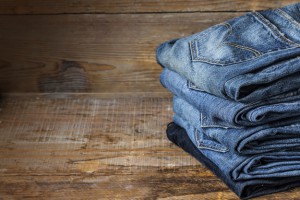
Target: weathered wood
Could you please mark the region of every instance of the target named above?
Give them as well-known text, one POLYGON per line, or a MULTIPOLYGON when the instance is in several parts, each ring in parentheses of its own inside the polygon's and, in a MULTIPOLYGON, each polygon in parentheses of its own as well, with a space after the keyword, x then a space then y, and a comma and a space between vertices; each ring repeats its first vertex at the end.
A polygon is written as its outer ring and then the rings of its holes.
MULTIPOLYGON (((169 142, 165 135, 166 124, 172 119, 171 97, 145 97, 131 98, 126 96, 110 97, 89 94, 81 95, 13 95, 3 96, 0 106, 0 198, 7 199, 13 198, 54 199, 114 199, 232 199, 238 199, 235 194, 228 189, 226 185, 190 156, 169 142)), ((261 197, 260 200, 273 199, 297 199, 300 194, 300 188, 295 190, 261 197)))
POLYGON ((287 1, 271 0, 267 1, 261 0, 243 1, 245 0, 212 0, 208 1, 200 0, 180 0, 182 1, 174 0, 100 0, 60 0, 56 1, 44 0, 43 1, 37 0, 0 0, 0 14, 49 14, 72 13, 129 13, 162 12, 185 12, 208 11, 243 11, 258 10, 278 7, 297 2, 296 0, 285 0, 287 1))
POLYGON ((122 199, 131 197, 164 197, 172 195, 173 191, 177 190, 179 194, 184 194, 188 191, 178 189, 185 183, 191 186, 188 190, 197 189, 198 193, 207 192, 206 188, 198 188, 198 184, 202 182, 201 178, 197 179, 193 178, 196 174, 207 178, 207 184, 214 185, 215 190, 227 190, 225 186, 208 171, 198 166, 197 162, 183 152, 171 145, 165 135, 166 124, 172 119, 171 98, 155 98, 151 97, 135 98, 96 98, 92 96, 66 97, 62 98, 27 96, 5 97, 1 103, 2 111, 0 115, 1 121, 0 128, 1 138, 0 169, 1 173, 0 184, 0 193, 2 197, 16 196, 21 197, 62 197, 67 193, 69 197, 89 197, 114 199, 118 197, 122 199), (155 187, 161 183, 162 187, 155 187), (174 183, 178 183, 177 187, 174 183))
POLYGON ((185 14, 130 14, 112 15, 108 14, 80 15, 21 16, 0 16, 0 92, 108 92, 112 93, 127 92, 160 92, 167 91, 159 84, 159 74, 162 69, 155 61, 155 48, 164 41, 188 35, 202 30, 214 24, 221 22, 226 19, 234 17, 241 13, 187 13, 185 14))

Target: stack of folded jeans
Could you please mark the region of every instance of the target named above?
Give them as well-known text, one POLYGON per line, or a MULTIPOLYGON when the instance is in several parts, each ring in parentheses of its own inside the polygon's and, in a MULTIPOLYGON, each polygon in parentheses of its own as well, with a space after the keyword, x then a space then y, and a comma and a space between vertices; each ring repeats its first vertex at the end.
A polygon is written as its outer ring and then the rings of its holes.
POLYGON ((281 8, 250 13, 227 21, 190 36, 165 42, 157 48, 157 62, 164 68, 160 78, 161 83, 174 95, 173 99, 174 121, 168 125, 167 132, 168 138, 193 156, 210 169, 218 176, 240 197, 244 199, 285 190, 300 185, 300 21, 300 3, 281 8))

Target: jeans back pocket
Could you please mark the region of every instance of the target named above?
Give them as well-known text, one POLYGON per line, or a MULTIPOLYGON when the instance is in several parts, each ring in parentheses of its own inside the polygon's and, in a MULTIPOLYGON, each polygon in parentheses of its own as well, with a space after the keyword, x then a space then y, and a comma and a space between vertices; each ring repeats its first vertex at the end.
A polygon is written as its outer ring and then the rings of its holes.
POLYGON ((255 12, 256 13, 249 13, 240 17, 232 19, 224 23, 216 25, 198 34, 195 39, 190 42, 190 48, 192 59, 192 61, 199 61, 221 66, 233 64, 248 61, 270 52, 272 52, 289 48, 298 47, 299 45, 288 39, 269 21, 259 13, 255 12))

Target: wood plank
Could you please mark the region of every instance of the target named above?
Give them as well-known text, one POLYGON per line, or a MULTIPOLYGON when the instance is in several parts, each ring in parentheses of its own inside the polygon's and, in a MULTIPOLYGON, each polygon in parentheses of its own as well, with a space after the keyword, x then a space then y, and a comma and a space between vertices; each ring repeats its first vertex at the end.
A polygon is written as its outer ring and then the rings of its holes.
MULTIPOLYGON (((2 110, 0 114, 1 121, 0 128, 0 169, 1 173, 0 184, 0 196, 4 198, 11 197, 62 198, 66 193, 70 198, 75 197, 96 199, 100 197, 113 199, 118 198, 166 197, 172 195, 173 191, 178 190, 178 194, 184 194, 188 191, 180 190, 182 182, 191 186, 188 190, 196 189, 202 180, 192 178, 197 174, 202 177, 206 177, 208 184, 214 185, 215 190, 224 190, 228 192, 227 188, 206 169, 199 167, 198 163, 168 141, 165 135, 166 124, 172 119, 171 98, 155 98, 151 97, 135 98, 96 98, 90 95, 86 96, 71 96, 60 98, 24 95, 13 97, 4 97, 1 104, 2 110), (162 182, 162 187, 154 187, 162 182), (176 182, 181 184, 171 187, 176 182)), ((197 189, 198 193, 206 192, 207 188, 197 189)))
MULTIPOLYGON (((63 199, 67 197, 71 199, 217 199, 221 200, 226 199, 237 200, 236 195, 228 189, 226 185, 190 156, 169 142, 165 135, 165 129, 172 116, 171 97, 146 97, 130 98, 126 96, 110 97, 89 94, 81 95, 16 95, 12 94, 4 96, 0 102, 0 199, 21 199, 25 198, 38 199, 63 199)), ((297 199, 300 194, 300 188, 291 191, 265 196, 257 199, 263 200, 272 199, 297 199)))
POLYGON ((241 0, 212 0, 208 1, 200 0, 187 0, 185 1, 171 0, 103 0, 99 1, 95 0, 61 0, 57 1, 45 0, 41 1, 37 0, 0 0, 0 14, 49 14, 72 13, 136 13, 159 12, 195 12, 202 11, 242 11, 259 10, 280 7, 293 3, 297 3, 297 0, 285 0, 287 1, 271 0, 268 1, 260 0, 245 1, 241 0))
POLYGON ((170 14, 122 14, 118 15, 110 14, 78 15, 6 16, 0 16, 0 93, 7 92, 102 92, 111 93, 134 92, 167 92, 159 83, 159 75, 162 69, 155 61, 155 48, 161 43, 171 39, 185 36, 202 30, 212 25, 233 17, 240 15, 240 13, 190 13, 170 14))

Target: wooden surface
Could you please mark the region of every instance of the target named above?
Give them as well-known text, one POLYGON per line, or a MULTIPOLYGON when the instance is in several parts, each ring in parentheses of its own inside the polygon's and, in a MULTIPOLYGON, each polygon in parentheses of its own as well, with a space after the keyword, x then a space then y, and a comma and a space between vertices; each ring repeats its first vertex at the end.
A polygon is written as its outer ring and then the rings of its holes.
POLYGON ((103 92, 117 93, 124 92, 159 92, 164 91, 159 82, 159 74, 162 70, 155 60, 155 49, 158 44, 175 37, 182 37, 191 33, 199 31, 218 22, 239 15, 235 13, 225 13, 220 16, 218 13, 185 13, 175 14, 122 14, 118 15, 112 14, 65 15, 21 16, 0 16, 0 92, 103 92))
POLYGON ((285 5, 299 2, 295 0, 287 0, 283 1, 277 0, 256 0, 252 1, 238 0, 212 0, 208 1, 200 0, 136 0, 71 0, 59 0, 54 2, 50 0, 7 0, 0 0, 0 13, 5 14, 50 14, 73 13, 136 13, 159 12, 185 12, 208 11, 231 11, 229 12, 258 10, 284 6, 285 5))
MULTIPOLYGON (((0 198, 5 199, 13 198, 58 199, 150 199, 212 199, 217 200, 232 199, 239 199, 222 182, 190 156, 169 142, 165 134, 166 125, 172 119, 171 98, 167 96, 135 97, 117 97, 102 95, 71 95, 61 94, 59 95, 14 95, 4 96, 1 101, 0 124, 0 198)), ((300 188, 291 191, 266 196, 257 199, 297 199, 300 194, 300 188)))
MULTIPOLYGON (((171 96, 159 83, 160 66, 155 62, 155 48, 161 43, 170 39, 187 36, 230 18, 238 16, 248 11, 280 7, 297 1, 271 1, 213 0, 209 1, 197 0, 180 1, 176 0, 100 0, 61 0, 57 1, 17 0, 0 0, 0 199, 164 199, 211 199, 215 200, 238 199, 234 193, 221 181, 194 159, 169 142, 165 134, 166 125, 172 120, 172 107, 171 96)), ((274 199, 300 199, 300 188, 294 190, 266 196, 257 199, 261 200, 274 199)))

